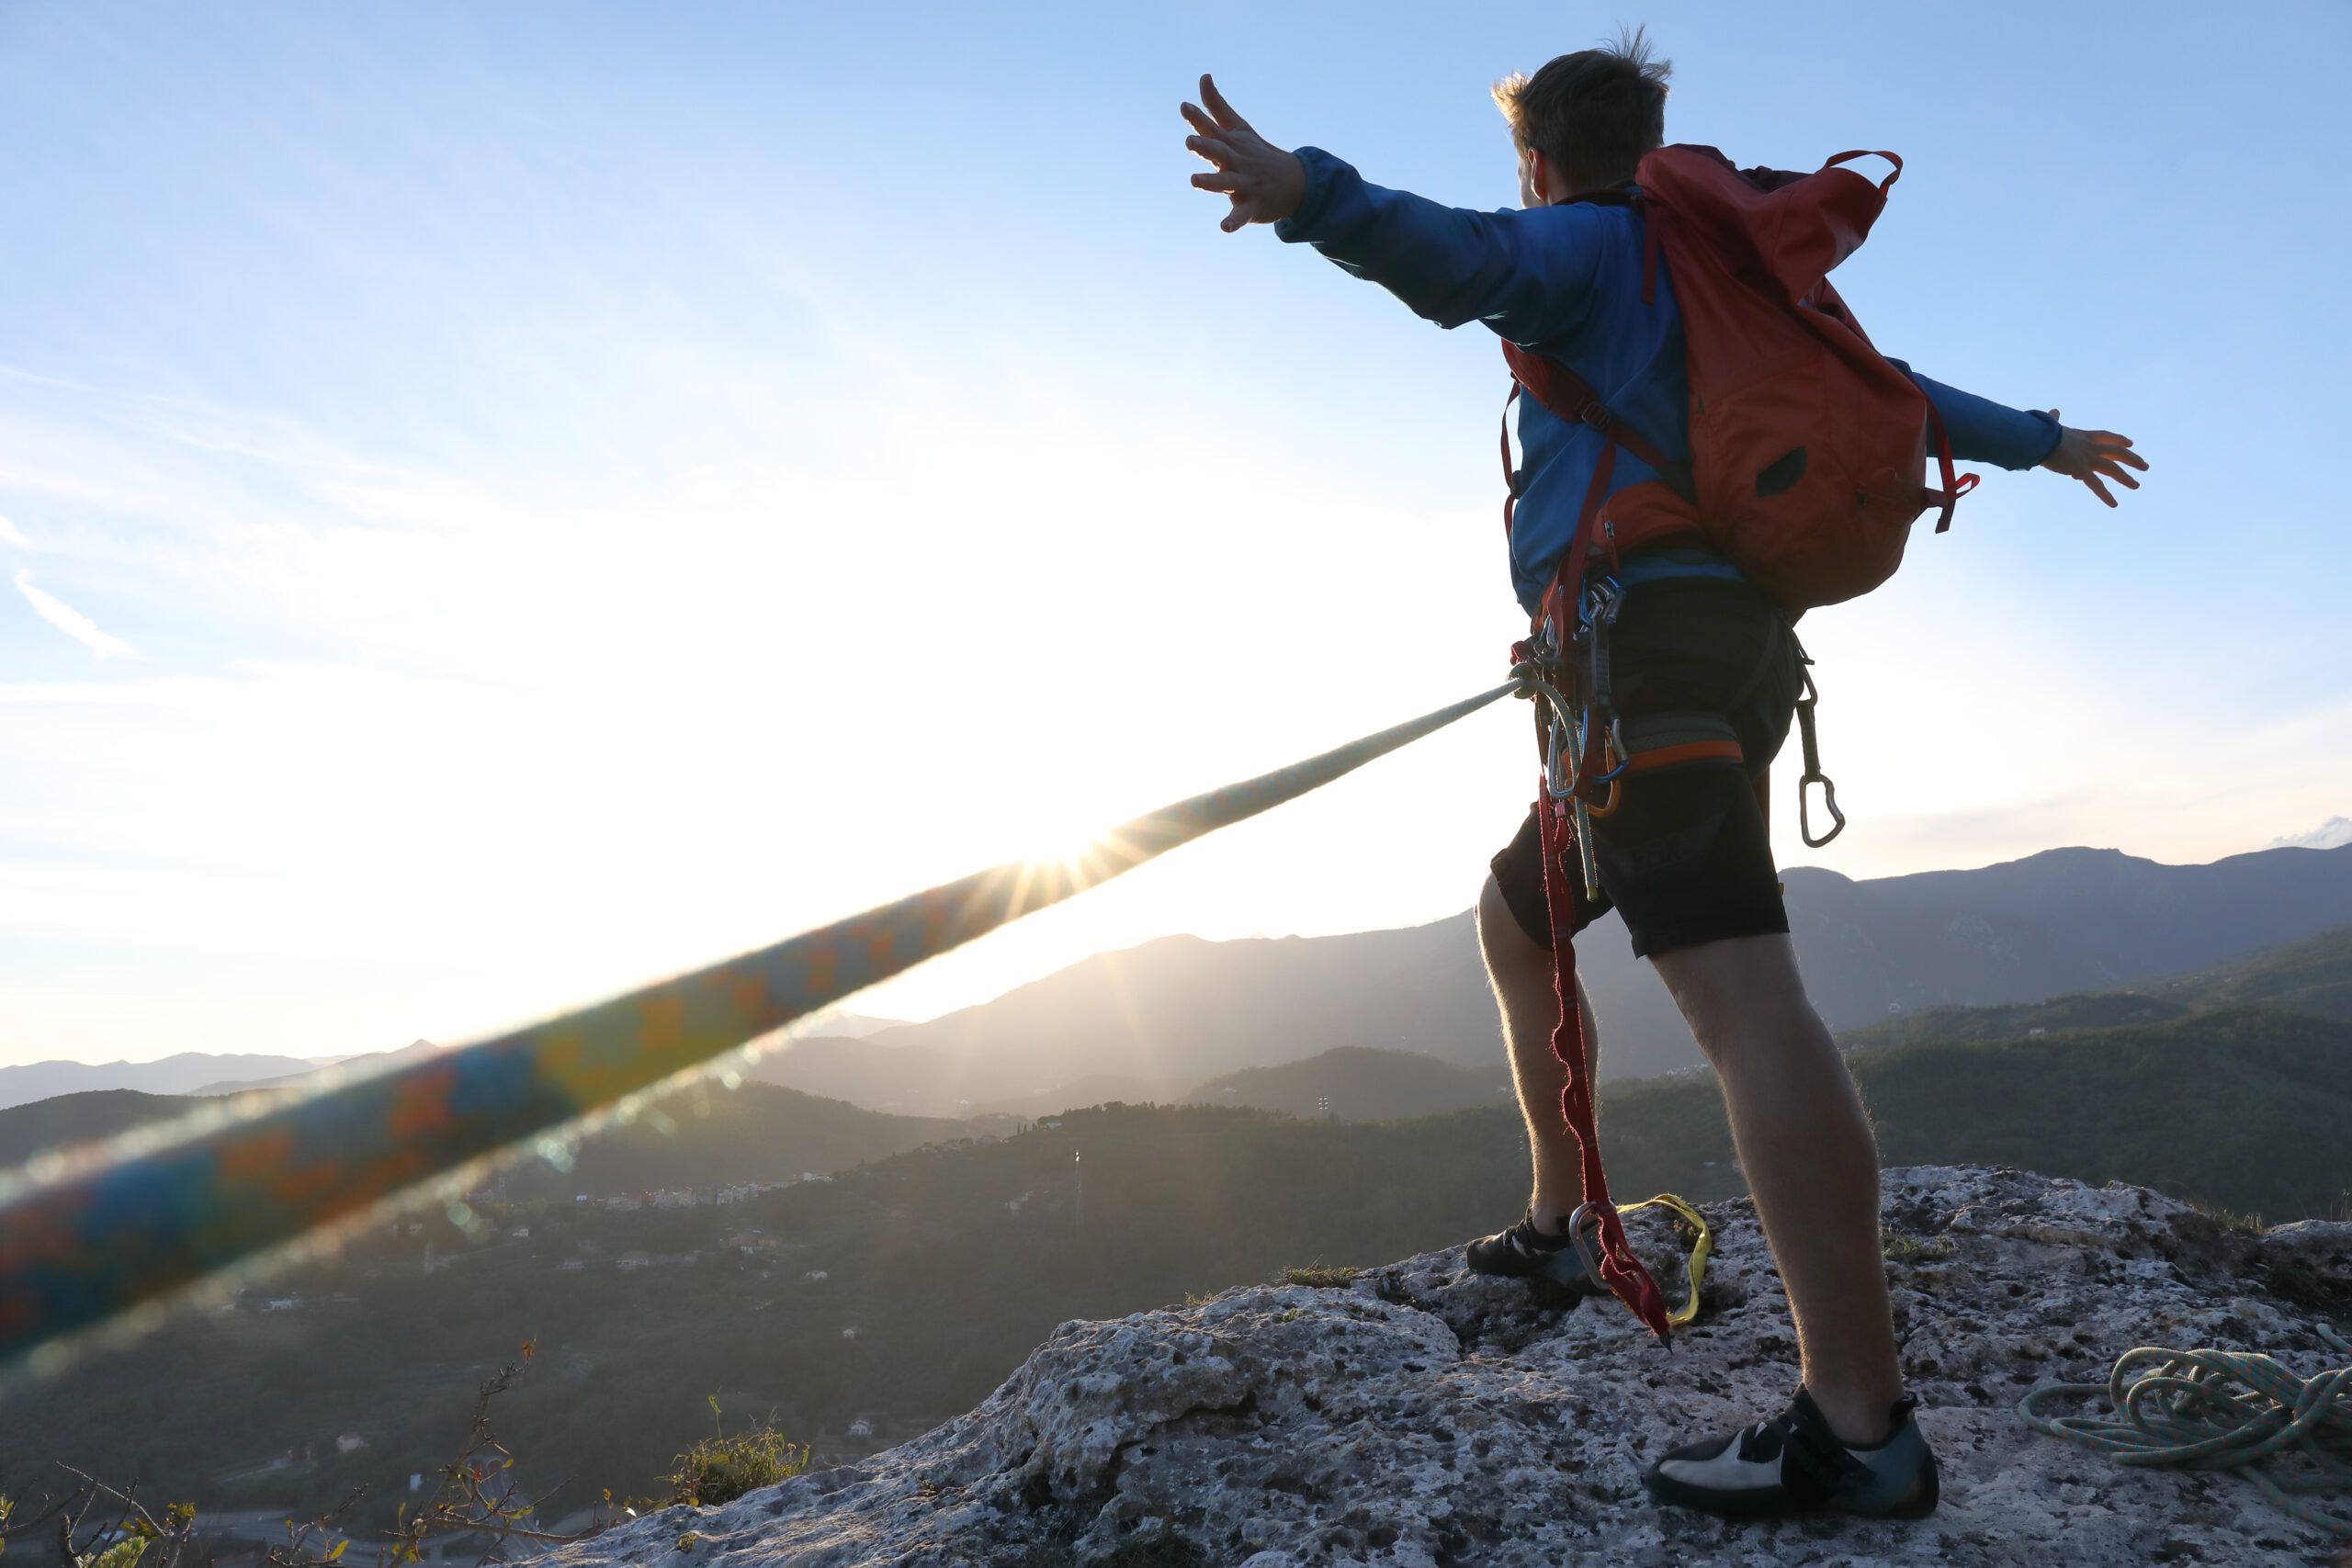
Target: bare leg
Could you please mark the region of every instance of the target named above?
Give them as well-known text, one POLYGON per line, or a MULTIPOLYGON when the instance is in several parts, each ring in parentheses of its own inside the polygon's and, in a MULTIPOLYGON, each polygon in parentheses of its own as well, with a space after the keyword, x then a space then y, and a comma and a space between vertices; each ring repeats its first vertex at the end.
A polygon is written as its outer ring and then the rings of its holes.
MULTIPOLYGON (((1583 1198, 1578 1146, 1560 1110, 1566 1072, 1550 1047, 1559 1013, 1552 951, 1530 940, 1511 914, 1493 876, 1487 877, 1476 911, 1480 947, 1498 1001, 1519 1101, 1527 1127, 1532 1170, 1532 1209, 1539 1229, 1556 1235, 1583 1198)), ((1582 1012, 1588 1074, 1596 1068, 1599 1044, 1593 1011, 1579 980, 1578 999, 1582 1012)))
POLYGON ((1654 962, 1722 1084, 1737 1154, 1787 1291, 1798 1334, 1803 1383, 1839 1437, 1864 1445, 1885 1438, 1889 1408, 1902 1389, 1883 1270, 1877 1152, 1863 1106, 1843 1059, 1805 995, 1789 937, 1775 935, 1728 940, 1657 954, 1654 962))

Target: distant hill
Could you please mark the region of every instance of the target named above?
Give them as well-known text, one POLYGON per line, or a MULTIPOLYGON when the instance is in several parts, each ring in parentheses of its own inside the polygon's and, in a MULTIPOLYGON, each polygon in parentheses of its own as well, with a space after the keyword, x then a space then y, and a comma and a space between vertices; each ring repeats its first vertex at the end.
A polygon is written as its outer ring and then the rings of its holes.
POLYGON ((1853 1057, 1887 1165, 1955 1161, 2018 1165, 2088 1180, 2123 1179, 2261 1214, 2274 1223, 2341 1214, 2352 1201, 2352 1169, 2343 1129, 2352 1126, 2352 1024, 2266 1009, 2245 1008, 2193 1013, 2165 1021, 2062 1032, 2024 1039, 1936 1041, 1853 1057))
POLYGON ((1497 1104, 1515 1105, 1508 1066, 1500 1061, 1485 1070, 1457 1066, 1425 1055, 1362 1047, 1339 1047, 1306 1059, 1271 1067, 1247 1069, 1202 1083, 1182 1097, 1186 1101, 1283 1111, 1304 1120, 1327 1114, 1346 1121, 1389 1120, 1497 1104))
POLYGON ((968 1122, 889 1115, 770 1085, 748 1081, 733 1091, 709 1080, 663 1098, 628 1123, 601 1130, 578 1144, 570 1170, 559 1171, 539 1158, 508 1168, 502 1185, 508 1198, 543 1197, 568 1201, 577 1194, 609 1195, 666 1188, 695 1188, 746 1181, 771 1181, 839 1171, 932 1144, 1012 1129, 968 1122))
POLYGON ((2060 1032, 2166 1022, 2190 1014, 2189 1007, 2143 993, 2124 991, 2075 994, 2038 1002, 2014 1003, 1982 1008, 1941 1007, 1901 1015, 1866 1028, 1839 1033, 1839 1045, 1850 1052, 1920 1043, 2016 1039, 2060 1032))
POLYGON ((774 1051, 750 1066, 755 1079, 903 1114, 948 1114, 952 1117, 1045 1117, 1085 1105, 1234 1105, 1312 1117, 1318 1100, 1331 1100, 1335 1113, 1351 1122, 1419 1116, 1490 1102, 1510 1076, 1499 1061, 1490 1069, 1465 1067, 1420 1054, 1364 1046, 1338 1046, 1295 1063, 1245 1068, 1207 1081, 1164 1081, 1101 1071, 1016 1097, 990 1092, 990 1066, 984 1060, 954 1060, 922 1046, 892 1046, 853 1039, 808 1039, 774 1051))
MULTIPOLYGON (((997 1111, 1033 1115, 1078 1102, 1176 1098, 1207 1079, 1363 1047, 1421 1055, 1486 1074, 1502 1061, 1495 1013, 1467 913, 1419 928, 1326 937, 1214 942, 1178 936, 1091 958, 986 1003, 913 1025, 833 1013, 832 1025, 871 1035, 820 1034, 792 1041, 752 1066, 752 1077, 899 1114, 960 1117, 997 1111)), ((2107 850, 2064 849, 1989 867, 1858 882, 1823 870, 1796 867, 1784 874, 1800 959, 1815 1000, 1834 1031, 1861 1032, 1935 1008, 2017 1006, 2131 987, 2188 1009, 2229 999, 2196 986, 2240 985, 2245 997, 2340 1017, 2352 1008, 2352 983, 2292 967, 2335 963, 2325 942, 2273 973, 2195 978, 2258 949, 2352 925, 2352 843, 2330 849, 2279 848, 2191 866, 2168 866, 2107 850), (2183 975, 2179 994, 2154 982, 2183 975)), ((1638 1078, 1701 1065, 1695 1045, 1656 980, 1633 960, 1613 916, 1579 943, 1580 968, 1601 1020, 1603 1078, 1638 1078)), ((317 1065, 286 1059, 185 1056, 156 1063, 0 1068, 0 1106, 90 1088, 136 1088, 151 1092, 225 1091, 310 1073, 317 1065)), ((2154 1002, 2125 1017, 2106 1005, 2034 1025, 2054 1029, 2158 1019, 2154 1002)))
POLYGON ((397 1050, 364 1054, 333 1062, 308 1066, 300 1071, 260 1078, 227 1078, 209 1083, 187 1091, 198 1096, 220 1096, 294 1087, 317 1077, 331 1066, 345 1074, 370 1073, 401 1066, 420 1056, 430 1055, 441 1049, 435 1043, 421 1039, 397 1050))
POLYGON ((2260 1005, 2352 1023, 2352 925, 2316 936, 2267 950, 2228 965, 2158 982, 2149 988, 2155 998, 2190 1008, 2260 1005))
POLYGON ((1489 1103, 1508 1088, 1507 1067, 1470 1068, 1421 1054, 1360 1046, 1336 1047, 1303 1060, 1223 1075, 1204 1082, 1169 1082, 1125 1075, 1094 1073, 1020 1096, 991 1094, 987 1062, 950 1060, 922 1047, 895 1047, 869 1042, 815 1040, 789 1044, 759 1059, 748 1071, 756 1078, 882 1110, 910 1114, 1046 1116, 1075 1108, 1111 1103, 1200 1103, 1316 1115, 1318 1100, 1331 1100, 1334 1113, 1347 1120, 1392 1119, 1489 1103))
POLYGON ((967 1064, 953 1063, 921 1046, 894 1047, 852 1037, 818 1036, 787 1040, 763 1052, 744 1067, 747 1077, 818 1096, 846 1100, 876 1110, 905 1114, 949 1114, 963 1109, 970 1089, 979 1089, 967 1064))
POLYGON ((977 1065, 1003 1095, 1038 1093, 1090 1074, 1111 1073, 1158 1082, 1195 1082, 1219 1074, 1300 1058, 1343 1044, 1426 1052, 1456 1060, 1490 1054, 1493 1013, 1464 916, 1429 926, 1336 936, 1212 942, 1191 936, 1169 937, 1122 952, 1102 953, 986 1003, 874 1036, 876 1046, 920 1047, 947 1063, 977 1065))
POLYGON ((0 1109, 0 1170, 9 1169, 47 1150, 107 1138, 142 1125, 170 1120, 207 1103, 192 1097, 154 1095, 129 1089, 98 1089, 68 1093, 35 1102, 0 1109))
POLYGON ((876 1017, 837 1008, 826 1010, 798 1021, 786 1029, 786 1036, 792 1039, 817 1037, 863 1039, 886 1029, 902 1026, 909 1021, 876 1017))
MULTIPOLYGON (((1177 936, 1089 959, 981 1005, 874 1035, 870 1045, 926 1054, 904 1058, 906 1083, 946 1084, 975 1103, 1045 1094, 1079 1077, 1103 1074, 1159 1085, 1188 1082, 1363 1045, 1418 1053, 1483 1070, 1501 1059, 1493 1006, 1467 913, 1419 928, 1329 937, 1221 942, 1177 936)), ((2259 948, 2352 923, 2352 848, 2267 850, 2204 865, 2170 866, 2104 850, 2065 849, 1981 869, 1862 881, 1808 867, 1784 873, 1800 959, 1817 1006, 1834 1030, 1859 1030, 1925 1008, 2020 1003, 2117 987, 2220 964, 2259 948)), ((1660 986, 1632 958, 1614 916, 1581 942, 1578 961, 1602 1024, 1604 1077, 1637 1077, 1699 1065, 1698 1052, 1660 986)))
POLYGON ((277 1055, 183 1053, 148 1062, 119 1061, 98 1065, 57 1059, 0 1068, 0 1109, 66 1094, 109 1089, 133 1089, 151 1094, 185 1094, 219 1080, 307 1073, 336 1058, 304 1059, 277 1055))
POLYGON ((1840 1034, 1840 1043, 1851 1051, 1909 1043, 2030 1037, 2052 1032, 2165 1022, 2196 1013, 2256 1006, 2342 1022, 2352 1022, 2352 925, 2304 940, 2268 948, 2208 970, 2148 982, 2143 988, 2064 995, 2044 1000, 1980 1008, 1946 1007, 1903 1014, 1875 1025, 1840 1034))
MULTIPOLYGON (((607 1126, 582 1139, 571 1152, 572 1167, 560 1171, 537 1157, 507 1168, 502 1184, 508 1196, 571 1201, 577 1193, 607 1196, 666 1188, 697 1188, 748 1181, 771 1181, 837 1171, 929 1144, 1012 1130, 1010 1123, 893 1116, 770 1085, 747 1083, 732 1092, 707 1081, 659 1100, 628 1123, 607 1126)), ((218 1100, 149 1095, 129 1090, 98 1090, 0 1110, 0 1170, 16 1167, 42 1151, 99 1139, 217 1105, 218 1100)))

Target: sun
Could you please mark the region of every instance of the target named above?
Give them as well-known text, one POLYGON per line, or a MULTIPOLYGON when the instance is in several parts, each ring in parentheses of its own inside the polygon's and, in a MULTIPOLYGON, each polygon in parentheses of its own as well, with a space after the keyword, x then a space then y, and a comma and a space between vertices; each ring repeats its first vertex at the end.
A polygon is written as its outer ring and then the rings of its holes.
POLYGON ((1015 901, 1029 908, 1068 897, 1105 882, 1150 857, 1126 835, 1114 829, 1063 840, 1051 848, 1020 862, 1016 873, 1020 896, 1015 901))

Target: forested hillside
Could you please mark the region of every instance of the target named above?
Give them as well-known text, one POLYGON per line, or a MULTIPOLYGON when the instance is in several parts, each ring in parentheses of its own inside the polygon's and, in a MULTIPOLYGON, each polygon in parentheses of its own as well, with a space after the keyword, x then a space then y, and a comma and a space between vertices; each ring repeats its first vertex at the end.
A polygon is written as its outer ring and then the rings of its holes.
MULTIPOLYGON (((582 1193, 603 1196, 668 1188, 707 1188, 730 1182, 772 1181, 842 1169, 932 1143, 1010 1128, 1010 1122, 987 1123, 890 1115, 753 1081, 731 1090, 707 1078, 652 1104, 628 1121, 607 1125, 575 1142, 561 1170, 536 1157, 507 1166, 500 1179, 506 1197, 570 1200, 582 1193)), ((21 1163, 41 1150, 92 1140, 195 1112, 221 1111, 220 1100, 105 1090, 68 1095, 0 1111, 0 1169, 21 1163)))
MULTIPOLYGON (((574 1481, 643 1492, 669 1455, 707 1426, 707 1394, 732 1412, 775 1416, 834 1460, 907 1436, 976 1402, 1060 1320, 1122 1314, 1312 1262, 1372 1263, 1455 1243, 1511 1220, 1524 1198, 1525 1158, 1517 1112, 1505 1106, 1390 1122, 1300 1120, 1253 1111, 1114 1106, 1073 1112, 1002 1141, 925 1147, 842 1176, 721 1206, 615 1213, 567 1201, 495 1201, 377 1227, 337 1258, 273 1276, 231 1309, 184 1314, 129 1349, 94 1356, 57 1381, 0 1394, 0 1480, 58 1455, 221 1506, 298 1508, 364 1479, 384 1487, 441 1457, 474 1378, 531 1338, 541 1353, 505 1424, 534 1486, 574 1481), (346 1433, 367 1447, 334 1454, 346 1433)), ((1890 1163, 2007 1163, 2088 1180, 2125 1179, 2278 1221, 2338 1210, 2347 1175, 2337 1129, 2352 1124, 2352 1026, 2270 1010, 2237 1010, 2018 1039, 1951 1038, 1881 1048, 1854 1060, 1890 1163)), ((1616 1087, 1604 1099, 1601 1122, 1615 1186, 1628 1200, 1669 1188, 1703 1201, 1740 1190, 1717 1094, 1703 1076, 1616 1087)), ((631 1129, 631 1146, 758 1150, 758 1130, 785 1090, 709 1090, 710 1115, 667 1101, 673 1130, 631 1129)))

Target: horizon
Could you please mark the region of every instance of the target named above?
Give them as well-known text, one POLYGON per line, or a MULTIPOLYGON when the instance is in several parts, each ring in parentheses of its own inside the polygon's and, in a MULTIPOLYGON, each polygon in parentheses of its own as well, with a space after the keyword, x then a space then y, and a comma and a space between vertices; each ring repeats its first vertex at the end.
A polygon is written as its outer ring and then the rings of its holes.
MULTIPOLYGON (((1273 139, 1329 147, 1376 180, 1470 206, 1512 201, 1510 143, 1486 87, 1613 24, 1480 17, 1434 38, 1425 14, 1380 6, 1329 21, 1212 10, 798 15, 724 4, 661 18, 618 6, 411 6, 396 17, 273 4, 205 17, 106 4, 19 7, 0 29, 0 190, 28 243, 0 253, 16 331, 0 364, 0 1064, 228 1054, 336 1056, 482 1034, 786 935, 1380 728, 1496 681, 1516 619, 1495 541, 1500 359, 1482 328, 1447 335, 1267 231, 1220 235, 1174 112, 1204 70, 1273 139)), ((2102 21, 2010 4, 1965 34, 1851 2, 1792 38, 1765 16, 1683 2, 1635 8, 1677 69, 1668 135, 1792 166, 1866 141, 1908 160, 1886 218, 1839 284, 1877 340, 1941 380, 2132 434, 2154 469, 2111 513, 2055 476, 1994 473, 1885 590, 1810 618, 1826 761, 1854 827, 1811 863, 1863 880, 2097 844, 2184 865, 2329 831, 2352 770, 2352 630, 2326 474, 2290 455, 2327 451, 2352 312, 2335 281, 2352 216, 2301 198, 2333 181, 2330 69, 2352 37, 2340 6, 2283 7, 2264 51, 2215 52, 2199 17, 2102 21), (2267 213, 2259 288, 2212 192, 2267 213), (2196 115, 2149 90, 2198 62, 2196 115), (1917 59, 1965 91, 1918 93, 1917 59)), ((1156 936, 1316 935, 1424 924, 1460 911, 1528 799, 1524 725, 1510 704, 1334 786, 846 1002, 853 1011, 929 1019, 1156 936)), ((1792 766, 1774 773, 1785 852, 1792 766)))
MULTIPOLYGON (((849 1004, 887 988, 876 987, 787 1026, 786 1038, 823 1037, 826 1032, 807 1027, 828 1018, 847 1015, 890 1029, 931 1024, 956 1013, 988 1006, 1016 992, 1097 959, 1131 953, 1164 941, 1185 939, 1210 942, 1317 940, 1423 928, 1464 917, 1473 911, 1464 908, 1402 926, 1385 926, 1324 932, 1252 933, 1239 937, 1208 938, 1191 932, 1163 932, 1121 947, 1101 949, 1061 966, 1012 982, 1005 989, 956 1003, 938 1011, 913 1017, 882 1013, 849 1004)), ((2279 850, 2305 850, 2321 852, 2352 846, 2352 818, 2338 816, 2311 832, 2201 863, 2163 863, 2111 846, 2063 845, 1982 866, 1934 868, 1960 872, 1984 870, 2050 854, 2075 852, 2120 854, 2159 864, 2208 864, 2279 850)), ((157 1055, 106 1058, 51 1057, 15 1062, 0 1059, 0 1067, 45 1065, 61 1061, 90 1066, 144 1065, 184 1054, 212 1055, 224 1059, 243 1056, 285 1060, 281 1053, 226 1050, 209 1053, 166 1052, 157 1055)), ((322 1066, 424 1045, 446 1049, 465 1046, 466 1040, 433 1041, 420 1038, 403 1045, 348 1055, 300 1058, 322 1066)), ((1842 877, 1830 868, 1800 864, 1781 868, 1784 873, 1809 871, 1842 877)), ((787 1044, 763 1048, 769 1052, 788 1048, 787 1044)))

